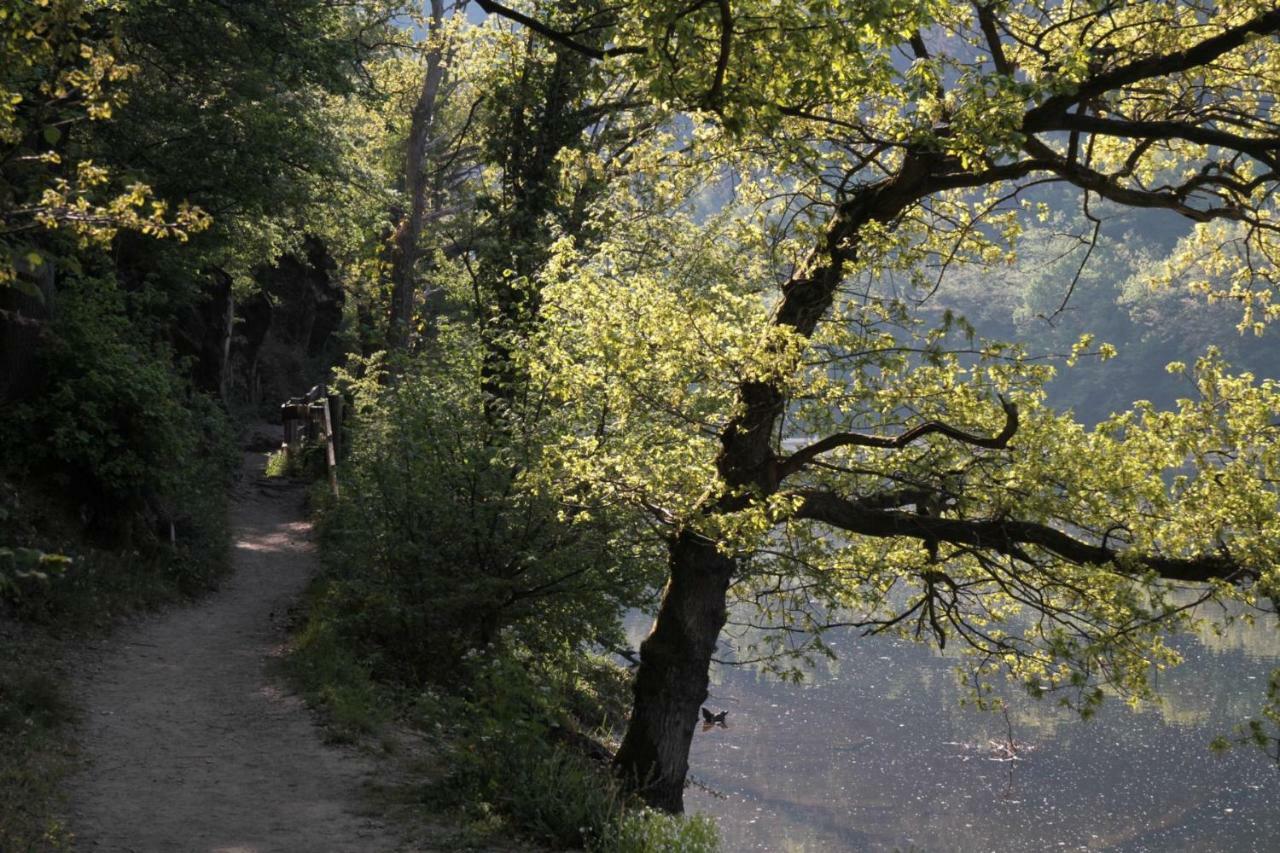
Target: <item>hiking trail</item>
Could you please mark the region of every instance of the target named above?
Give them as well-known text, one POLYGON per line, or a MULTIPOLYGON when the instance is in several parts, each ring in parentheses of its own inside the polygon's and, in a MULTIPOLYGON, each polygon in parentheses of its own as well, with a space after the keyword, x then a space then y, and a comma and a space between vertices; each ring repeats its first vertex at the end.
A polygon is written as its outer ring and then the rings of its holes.
POLYGON ((69 784, 69 825, 79 851, 135 851, 139 853, 369 853, 404 850, 397 833, 372 814, 362 789, 375 770, 373 762, 353 749, 325 744, 310 711, 272 672, 271 662, 284 652, 286 614, 317 569, 317 557, 303 506, 303 486, 263 477, 264 453, 246 452, 231 504, 232 571, 219 589, 189 606, 174 608, 119 629, 83 657, 74 689, 84 714, 80 737, 86 767, 69 784))

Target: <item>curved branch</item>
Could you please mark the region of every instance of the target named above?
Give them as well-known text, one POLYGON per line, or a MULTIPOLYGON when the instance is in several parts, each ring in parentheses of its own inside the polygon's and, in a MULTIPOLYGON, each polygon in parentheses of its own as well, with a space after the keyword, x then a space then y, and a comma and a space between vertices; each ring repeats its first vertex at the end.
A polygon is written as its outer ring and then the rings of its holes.
POLYGON ((706 95, 706 101, 709 106, 714 109, 719 107, 723 91, 723 87, 731 51, 733 31, 733 20, 729 0, 718 0, 718 4, 720 19, 720 29, 719 52, 712 85, 706 95))
POLYGON ((1093 99, 1109 91, 1145 80, 1174 74, 1208 65, 1221 56, 1247 43, 1255 37, 1280 32, 1280 9, 1272 9, 1239 26, 1230 28, 1185 50, 1142 59, 1099 74, 1082 82, 1073 92, 1050 97, 1027 114, 1029 121, 1034 121, 1043 116, 1064 113, 1081 100, 1093 99))
POLYGON ((1140 139, 1179 139, 1194 143, 1221 147, 1245 153, 1261 161, 1274 170, 1280 168, 1280 137, 1262 138, 1245 136, 1193 123, 1170 121, 1143 121, 1123 120, 1079 113, 1065 113, 1061 115, 1031 115, 1023 123, 1023 131, 1029 133, 1066 130, 1140 139))
POLYGON ((612 56, 645 54, 649 50, 643 46, 618 46, 606 48, 596 48, 578 41, 570 35, 550 27, 523 13, 492 0, 477 0, 477 4, 487 13, 497 15, 520 24, 554 42, 596 60, 602 60, 612 56))
POLYGON ((897 436, 890 437, 870 435, 859 433, 841 433, 826 437, 794 452, 779 463, 780 480, 796 472, 820 455, 841 447, 854 446, 887 449, 900 449, 928 435, 937 433, 957 441, 977 447, 992 449, 1003 449, 1016 432, 1018 425, 1018 414, 1016 404, 1001 398, 1001 404, 1006 416, 1006 422, 1000 433, 993 437, 989 437, 967 432, 939 421, 930 421, 916 426, 897 436))
POLYGON ((1022 546, 1034 546, 1056 557, 1075 564, 1108 565, 1125 574, 1137 574, 1146 571, 1168 580, 1192 582, 1257 580, 1257 571, 1220 554, 1183 558, 1143 555, 1130 562, 1120 560, 1121 552, 1102 545, 1089 544, 1045 524, 1005 519, 967 520, 915 514, 897 510, 876 510, 829 492, 800 489, 790 495, 802 499, 792 518, 819 521, 857 535, 886 538, 903 537, 967 546, 1023 559, 1022 546))
POLYGON ((1218 219, 1245 220, 1245 214, 1241 209, 1229 206, 1221 207, 1197 208, 1187 204, 1183 196, 1175 190, 1167 191, 1153 191, 1137 189, 1120 185, 1113 177, 1089 168, 1078 162, 1070 162, 1058 156, 1043 142, 1032 136, 1028 136, 1023 143, 1024 150, 1045 164, 1047 169, 1080 188, 1093 191, 1103 198, 1131 207, 1168 209, 1196 222, 1206 222, 1218 219))

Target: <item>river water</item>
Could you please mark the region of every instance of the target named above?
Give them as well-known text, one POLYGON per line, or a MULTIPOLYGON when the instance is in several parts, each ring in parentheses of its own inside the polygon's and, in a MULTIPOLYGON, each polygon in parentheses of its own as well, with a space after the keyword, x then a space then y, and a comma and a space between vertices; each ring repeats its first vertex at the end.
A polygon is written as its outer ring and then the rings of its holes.
MULTIPOLYGON (((1161 703, 1133 712, 1120 700, 1108 699, 1097 716, 1087 722, 1048 699, 1035 701, 1010 685, 1008 716, 962 705, 965 694, 954 674, 961 658, 901 640, 832 633, 828 640, 840 660, 819 666, 805 685, 784 684, 746 667, 716 666, 708 707, 728 711, 727 726, 699 726, 690 756, 694 785, 686 793, 686 808, 715 817, 727 851, 1030 851, 1063 850, 1162 851, 1280 851, 1280 765, 1256 748, 1242 747, 1214 754, 1207 743, 1258 710, 1271 669, 1280 665, 1280 632, 1273 623, 1251 627, 1235 624, 1224 637, 1179 638, 1185 664, 1161 674, 1161 703)), ((632 623, 633 640, 642 639, 648 625, 632 623)))

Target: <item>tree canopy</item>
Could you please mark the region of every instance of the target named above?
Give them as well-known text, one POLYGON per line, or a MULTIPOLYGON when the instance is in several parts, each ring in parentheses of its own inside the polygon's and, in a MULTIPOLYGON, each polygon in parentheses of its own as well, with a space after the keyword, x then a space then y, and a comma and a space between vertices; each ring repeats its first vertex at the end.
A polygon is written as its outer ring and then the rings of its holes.
MULTIPOLYGON (((1041 388, 1051 372, 1014 346, 965 338, 948 316, 930 325, 911 306, 957 271, 975 266, 994 276, 1017 258, 1020 233, 1039 211, 1047 186, 1069 187, 1091 223, 1123 207, 1167 210, 1192 224, 1166 260, 1143 271, 1152 282, 1183 280, 1214 297, 1240 302, 1246 328, 1269 321, 1275 253, 1277 11, 1269 3, 710 3, 625 5, 609 46, 583 46, 573 30, 522 23, 639 81, 672 115, 667 143, 653 146, 641 186, 624 186, 596 211, 610 237, 598 251, 578 252, 566 234, 545 293, 543 346, 530 356, 532 373, 581 418, 555 447, 555 479, 588 483, 651 516, 670 544, 671 576, 637 679, 637 704, 618 759, 660 805, 679 808, 687 748, 729 597, 764 604, 765 622, 810 631, 834 621, 968 644, 986 667, 1008 667, 1034 692, 1074 690, 1086 709, 1107 682, 1142 696, 1152 662, 1168 661, 1160 633, 1194 612, 1168 594, 1172 584, 1275 612, 1277 385, 1229 375, 1213 353, 1188 367, 1198 393, 1167 412, 1140 403, 1089 431, 1047 408, 1041 388)), ((520 19, 499 4, 480 0, 486 10, 520 19)))

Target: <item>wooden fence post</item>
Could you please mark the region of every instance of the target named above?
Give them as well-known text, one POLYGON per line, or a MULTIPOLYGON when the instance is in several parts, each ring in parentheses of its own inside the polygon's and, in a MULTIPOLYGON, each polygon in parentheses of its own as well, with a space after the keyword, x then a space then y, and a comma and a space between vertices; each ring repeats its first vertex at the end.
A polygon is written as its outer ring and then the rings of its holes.
POLYGON ((343 443, 343 429, 345 414, 344 398, 338 393, 330 393, 327 398, 329 404, 335 457, 340 460, 344 456, 346 449, 343 443))
POLYGON ((328 474, 332 492, 335 499, 339 497, 339 488, 336 473, 336 467, 337 461, 329 399, 326 395, 322 400, 328 474))

